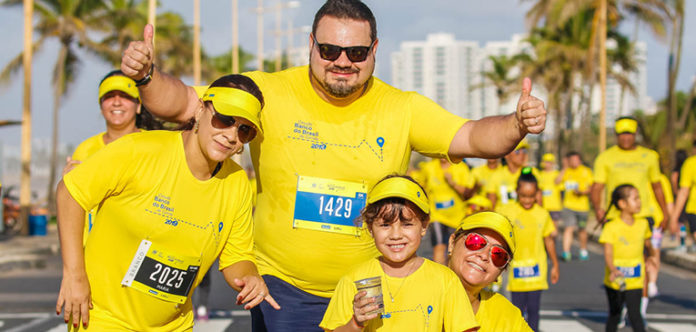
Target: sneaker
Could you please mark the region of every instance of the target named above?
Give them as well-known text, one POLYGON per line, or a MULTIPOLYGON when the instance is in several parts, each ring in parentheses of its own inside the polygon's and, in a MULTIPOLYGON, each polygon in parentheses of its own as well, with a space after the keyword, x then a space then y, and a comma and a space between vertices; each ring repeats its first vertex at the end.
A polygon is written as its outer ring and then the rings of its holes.
POLYGON ((658 296, 659 295, 658 288, 655 282, 649 282, 648 285, 647 294, 649 298, 654 298, 658 296))
POLYGON ((589 259, 589 255, 587 250, 580 250, 579 258, 580 260, 585 261, 589 259))
POLYGON ((562 255, 562 259, 567 262, 571 260, 572 258, 572 254, 569 252, 563 252, 562 255))
POLYGON ((618 329, 622 329, 622 328, 626 327, 627 323, 628 323, 627 310, 625 306, 623 306, 621 313, 620 320, 618 325, 618 329))
POLYGON ((207 321, 209 317, 208 314, 207 308, 204 306, 199 306, 196 311, 197 320, 207 321))

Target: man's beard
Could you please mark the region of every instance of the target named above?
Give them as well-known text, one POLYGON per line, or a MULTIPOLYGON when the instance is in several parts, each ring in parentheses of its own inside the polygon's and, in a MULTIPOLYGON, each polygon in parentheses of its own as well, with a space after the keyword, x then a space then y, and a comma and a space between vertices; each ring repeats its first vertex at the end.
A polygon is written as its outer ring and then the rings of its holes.
MULTIPOLYGON (((315 80, 320 83, 324 90, 329 93, 332 97, 337 98, 344 98, 349 96, 362 88, 364 84, 368 83, 361 84, 349 85, 346 80, 340 79, 336 82, 332 83, 328 83, 326 79, 320 80, 315 76, 313 71, 311 69, 310 71, 313 76, 315 80)), ((343 68, 332 66, 325 70, 327 73, 333 71, 343 73, 359 73, 360 69, 347 68, 343 68)))

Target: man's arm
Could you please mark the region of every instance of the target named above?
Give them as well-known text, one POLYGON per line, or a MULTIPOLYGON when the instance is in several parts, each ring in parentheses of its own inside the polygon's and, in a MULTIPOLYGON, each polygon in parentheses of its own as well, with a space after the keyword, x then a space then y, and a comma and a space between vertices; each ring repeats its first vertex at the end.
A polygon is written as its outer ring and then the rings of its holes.
MULTIPOLYGON (((661 184, 659 180, 657 181, 652 183, 652 188, 654 192, 654 194, 659 205, 663 212, 663 216, 664 216, 662 221, 660 221, 660 225, 665 220, 669 220, 670 211, 668 210, 661 184)), ((657 220, 654 222, 658 222, 657 220)))
POLYGON ((669 229, 671 234, 677 234, 678 230, 678 221, 680 214, 679 212, 683 210, 687 200, 689 196, 690 188, 688 187, 680 187, 677 193, 677 196, 674 204, 673 213, 670 217, 669 229))
POLYGON ((595 182, 592 186, 590 197, 593 206, 594 206, 596 218, 599 223, 604 217, 605 211, 602 207, 601 202, 601 198, 605 185, 604 183, 595 182))
MULTIPOLYGON (((200 105, 198 96, 193 88, 187 86, 179 79, 161 72, 154 66, 150 83, 139 86, 140 98, 149 111, 158 117, 173 122, 184 122, 194 116, 195 112, 200 105)), ((123 53, 121 69, 125 75, 137 81, 145 77, 153 65, 154 52, 153 43, 153 27, 147 24, 143 32, 143 41, 133 41, 123 53)))
POLYGON ((492 116, 466 122, 458 131, 450 144, 448 154, 451 160, 460 160, 466 157, 493 158, 501 157, 514 149, 517 145, 528 133, 537 134, 544 130, 546 121, 546 111, 544 107, 544 102, 531 95, 532 84, 530 78, 524 78, 522 92, 515 112, 511 114, 502 116, 492 116))

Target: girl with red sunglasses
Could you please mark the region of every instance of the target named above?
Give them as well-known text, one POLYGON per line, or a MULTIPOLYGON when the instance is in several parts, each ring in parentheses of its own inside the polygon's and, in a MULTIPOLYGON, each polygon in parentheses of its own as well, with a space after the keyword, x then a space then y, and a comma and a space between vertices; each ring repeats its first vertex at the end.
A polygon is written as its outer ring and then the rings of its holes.
POLYGON ((459 277, 461 282, 465 288, 477 321, 480 325, 479 332, 493 331, 498 332, 527 332, 531 330, 521 314, 520 310, 502 295, 488 289, 500 276, 504 272, 511 261, 516 248, 515 236, 512 225, 508 219, 496 212, 480 212, 469 216, 464 219, 455 233, 449 239, 449 266, 459 277))
POLYGON ((377 249, 381 255, 360 265, 340 280, 332 297, 320 326, 326 331, 475 331, 478 325, 474 317, 470 303, 466 299, 466 294, 455 273, 442 265, 418 256, 416 252, 425 233, 429 222, 430 203, 422 187, 409 176, 392 175, 382 179, 368 194, 367 205, 360 216, 374 240, 377 249), (375 295, 357 287, 367 280, 381 284, 381 294, 375 295))
POLYGON ((548 289, 547 276, 548 272, 547 259, 550 258, 552 265, 550 277, 552 283, 556 284, 559 278, 559 269, 553 235, 556 229, 549 212, 537 203, 539 188, 537 180, 530 167, 524 167, 517 183, 517 201, 500 208, 499 212, 513 222, 515 238, 519 241, 515 258, 510 263, 508 289, 511 293, 513 303, 524 313, 531 329, 538 332, 541 291, 548 289))

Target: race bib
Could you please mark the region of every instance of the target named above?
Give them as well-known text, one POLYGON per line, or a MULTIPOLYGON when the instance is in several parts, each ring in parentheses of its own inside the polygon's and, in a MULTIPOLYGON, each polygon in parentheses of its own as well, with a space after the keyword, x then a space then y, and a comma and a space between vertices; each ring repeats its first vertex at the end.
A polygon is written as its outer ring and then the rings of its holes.
POLYGON ((367 186, 363 183, 336 180, 305 176, 299 176, 296 194, 294 213, 293 227, 359 236, 362 222, 359 218, 361 210, 366 206, 367 186))
POLYGON ((551 196, 552 194, 552 190, 543 190, 542 193, 543 196, 546 197, 551 196))
POLYGON ((451 200, 440 202, 436 202, 435 205, 436 209, 446 209, 451 207, 454 206, 455 201, 453 200, 455 199, 449 199, 451 200))
POLYGON ((637 278, 641 277, 641 265, 639 264, 635 266, 617 266, 617 269, 623 274, 625 278, 637 278))
POLYGON ((565 190, 569 191, 573 191, 579 189, 579 185, 577 182, 573 181, 566 181, 564 184, 565 190))
POLYGON ((190 257, 164 251, 156 247, 151 241, 143 240, 140 245, 121 284, 165 301, 178 303, 182 304, 186 302, 187 298, 200 267, 200 257, 190 257))
POLYGON ((513 274, 514 278, 526 278, 539 277, 540 275, 539 265, 537 264, 533 266, 526 266, 514 267, 513 270, 513 274))

